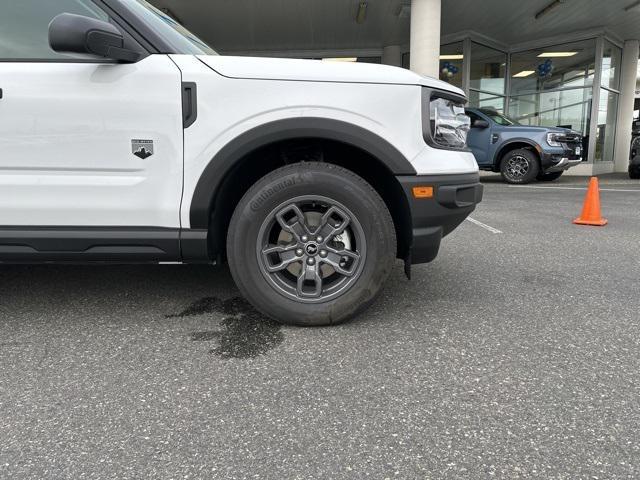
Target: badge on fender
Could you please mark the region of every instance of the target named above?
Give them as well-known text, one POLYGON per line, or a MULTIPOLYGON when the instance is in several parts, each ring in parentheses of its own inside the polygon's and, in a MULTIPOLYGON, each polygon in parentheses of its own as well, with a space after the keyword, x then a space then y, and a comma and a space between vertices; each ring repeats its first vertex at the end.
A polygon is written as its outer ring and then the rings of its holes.
POLYGON ((154 149, 153 140, 148 140, 132 139, 132 154, 144 160, 154 154, 154 149))

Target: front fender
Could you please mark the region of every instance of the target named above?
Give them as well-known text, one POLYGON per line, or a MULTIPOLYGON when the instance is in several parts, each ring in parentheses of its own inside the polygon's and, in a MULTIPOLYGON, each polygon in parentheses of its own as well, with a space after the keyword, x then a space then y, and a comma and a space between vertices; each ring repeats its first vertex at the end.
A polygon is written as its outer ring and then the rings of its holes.
POLYGON ((192 229, 207 229, 209 222, 209 215, 217 193, 226 176, 241 158, 261 147, 283 140, 301 138, 310 138, 334 140, 356 147, 372 155, 384 163, 393 175, 415 175, 416 171, 406 157, 386 140, 374 133, 356 125, 333 119, 308 117, 277 120, 256 127, 240 135, 225 145, 207 165, 197 183, 191 202, 190 211, 190 224, 192 229))
POLYGON ((512 137, 504 140, 499 146, 496 150, 494 155, 493 162, 497 167, 502 156, 504 151, 507 150, 510 145, 517 144, 526 144, 533 148, 539 155, 542 151, 542 149, 536 141, 526 137, 512 137))

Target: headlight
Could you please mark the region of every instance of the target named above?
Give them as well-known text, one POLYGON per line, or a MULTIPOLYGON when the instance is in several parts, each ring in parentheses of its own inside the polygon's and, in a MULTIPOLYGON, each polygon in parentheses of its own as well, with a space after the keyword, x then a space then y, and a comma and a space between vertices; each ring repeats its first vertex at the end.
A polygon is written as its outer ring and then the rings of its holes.
POLYGON ((470 118, 466 115, 462 104, 449 99, 439 98, 432 98, 430 102, 430 113, 431 133, 433 141, 440 146, 448 148, 462 148, 466 147, 467 135, 470 129, 470 118))
POLYGON ((555 147, 562 147, 562 145, 559 139, 563 137, 564 137, 564 135, 556 133, 547 133, 547 142, 550 146, 555 147))

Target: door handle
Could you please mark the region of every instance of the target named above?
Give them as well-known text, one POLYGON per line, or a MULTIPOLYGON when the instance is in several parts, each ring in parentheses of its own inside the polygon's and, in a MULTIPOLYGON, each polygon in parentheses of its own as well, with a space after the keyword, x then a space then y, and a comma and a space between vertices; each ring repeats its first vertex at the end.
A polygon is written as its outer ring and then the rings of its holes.
POLYGON ((3 90, 4 89, 0 88, 0 99, 4 98, 3 97, 3 90))

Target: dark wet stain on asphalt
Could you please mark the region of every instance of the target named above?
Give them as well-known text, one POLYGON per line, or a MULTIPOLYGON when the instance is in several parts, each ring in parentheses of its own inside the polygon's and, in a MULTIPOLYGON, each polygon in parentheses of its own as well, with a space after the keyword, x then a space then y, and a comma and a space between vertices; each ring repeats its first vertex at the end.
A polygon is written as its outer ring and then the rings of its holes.
POLYGON ((236 358, 243 359, 252 358, 263 355, 281 343, 284 339, 280 324, 264 316, 254 308, 243 298, 239 297, 223 300, 213 297, 209 297, 197 301, 178 314, 167 315, 167 319, 209 314, 221 314, 226 316, 220 323, 220 330, 210 331, 193 332, 190 337, 192 341, 205 342, 217 340, 218 345, 209 352, 223 358, 236 358))

